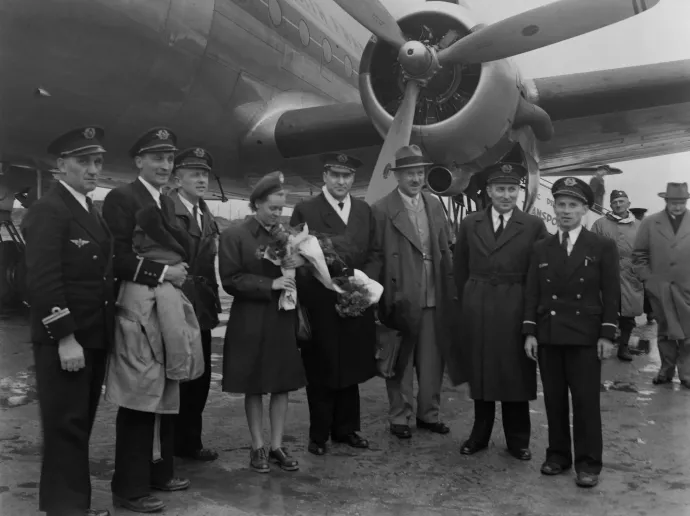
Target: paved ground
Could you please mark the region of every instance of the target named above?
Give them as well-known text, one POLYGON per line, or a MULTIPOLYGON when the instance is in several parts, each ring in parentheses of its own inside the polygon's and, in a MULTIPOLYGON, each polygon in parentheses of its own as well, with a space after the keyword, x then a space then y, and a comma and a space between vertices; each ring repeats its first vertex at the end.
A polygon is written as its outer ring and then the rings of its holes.
MULTIPOLYGON (((593 490, 577 489, 570 474, 554 478, 543 477, 538 471, 546 441, 546 423, 542 398, 531 404, 534 460, 528 463, 517 462, 505 453, 500 421, 496 424, 491 447, 474 458, 459 455, 459 446, 471 427, 471 404, 462 390, 447 385, 443 392, 443 414, 453 431, 448 437, 417 432, 405 443, 388 436, 385 418, 387 404, 383 382, 376 378, 361 387, 364 435, 372 441, 371 451, 356 451, 337 444, 326 457, 314 457, 306 452, 308 412, 304 390, 292 395, 286 444, 301 462, 301 471, 292 474, 278 471, 263 476, 247 470, 249 447, 242 398, 219 392, 221 339, 214 341, 214 382, 206 415, 206 444, 222 452, 219 460, 206 466, 179 461, 177 472, 192 479, 191 491, 162 496, 168 504, 166 514, 185 516, 300 515, 378 515, 393 516, 482 515, 509 516, 690 515, 690 392, 676 384, 658 387, 650 384, 659 359, 655 349, 649 357, 636 358, 634 364, 623 364, 612 358, 605 364, 602 391, 605 449, 602 483, 593 490)), ((0 516, 36 515, 41 441, 27 327, 15 317, 0 320, 0 516)), ((94 479, 94 507, 110 507, 109 482, 113 471, 115 407, 102 403, 92 439, 92 472, 94 479)))

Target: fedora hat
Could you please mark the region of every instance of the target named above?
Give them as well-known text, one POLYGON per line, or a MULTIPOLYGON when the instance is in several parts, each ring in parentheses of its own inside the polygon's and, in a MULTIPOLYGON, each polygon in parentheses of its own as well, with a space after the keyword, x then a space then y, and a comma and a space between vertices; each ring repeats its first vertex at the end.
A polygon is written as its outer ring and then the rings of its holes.
POLYGON ((433 163, 429 162, 424 156, 419 146, 415 145, 408 145, 400 148, 395 154, 395 166, 390 167, 390 170, 394 171, 417 167, 423 167, 433 165, 433 163))
POLYGON ((662 192, 657 195, 665 199, 690 199, 690 194, 688 191, 688 183, 680 183, 668 182, 667 185, 666 192, 662 192))

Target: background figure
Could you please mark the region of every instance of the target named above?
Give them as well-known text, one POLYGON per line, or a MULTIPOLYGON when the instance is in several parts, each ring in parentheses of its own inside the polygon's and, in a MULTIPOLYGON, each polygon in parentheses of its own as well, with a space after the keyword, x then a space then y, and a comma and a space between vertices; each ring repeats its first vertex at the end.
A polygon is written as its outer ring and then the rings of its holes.
POLYGON ((211 331, 219 322, 218 314, 221 310, 215 267, 219 229, 203 198, 208 189, 209 176, 213 165, 213 157, 203 148, 191 148, 181 152, 175 157, 173 174, 178 188, 169 193, 175 205, 175 214, 180 225, 190 236, 191 246, 187 281, 183 285, 182 290, 193 305, 201 331, 201 340, 205 367, 203 375, 198 379, 180 384, 180 411, 175 420, 175 455, 201 461, 215 460, 218 456, 217 452, 202 445, 202 416, 209 392, 211 380, 211 331))
POLYGON ((548 425, 549 442, 545 461, 540 468, 543 475, 557 475, 569 469, 573 463, 573 445, 577 486, 592 487, 598 484, 602 463, 603 444, 600 402, 601 360, 608 356, 616 330, 620 297, 617 248, 612 240, 596 235, 582 226, 582 221, 593 201, 593 194, 588 185, 579 179, 569 177, 557 180, 552 188, 558 232, 537 243, 532 254, 526 285, 524 331, 526 356, 538 361, 542 381, 548 425), (571 439, 568 393, 573 405, 573 443, 571 439))
POLYGON ((594 197, 592 209, 599 214, 603 213, 603 208, 605 193, 605 177, 608 172, 608 167, 604 166, 597 169, 590 180, 589 184, 594 197))
POLYGON ((619 267, 621 282, 621 298, 620 315, 618 321, 620 332, 617 355, 620 360, 629 361, 633 358, 629 348, 629 342, 632 331, 636 327, 635 318, 643 313, 644 287, 633 266, 632 258, 635 239, 640 223, 629 210, 630 201, 626 193, 620 190, 612 190, 610 197, 611 212, 595 221, 591 228, 592 232, 611 239, 616 243, 619 255, 619 267))
MULTIPOLYGON (((118 346, 117 341, 109 360, 106 399, 119 407, 116 422, 115 470, 111 484, 114 505, 136 512, 154 512, 165 507, 163 501, 151 494, 151 490, 174 491, 188 489, 190 480, 174 476, 174 416, 179 410, 179 381, 166 379, 161 362, 153 356, 150 340, 158 337, 148 334, 138 327, 131 334, 121 331, 131 339, 118 346)), ((129 151, 140 176, 132 183, 113 189, 106 195, 103 206, 103 215, 115 238, 114 269, 120 288, 129 282, 154 288, 166 281, 180 287, 187 277, 186 264, 167 265, 138 256, 133 249, 134 234, 137 229, 137 213, 146 208, 156 210, 171 227, 176 227, 173 202, 159 190, 168 183, 172 169, 177 137, 167 128, 155 127, 140 136, 129 151)), ((127 326, 127 317, 119 321, 127 326)))
POLYGON ((666 191, 659 194, 666 202, 665 210, 645 218, 640 227, 635 244, 634 262, 642 279, 654 313, 658 323, 658 345, 661 358, 661 366, 658 374, 653 381, 655 385, 669 383, 674 379, 676 368, 683 387, 690 388, 690 259, 690 219, 687 213, 687 202, 690 197, 687 183, 668 183, 666 191))
MULTIPOLYGON (((286 201, 282 173, 275 172, 265 176, 256 185, 250 196, 250 206, 255 212, 254 217, 247 218, 241 225, 228 228, 221 234, 219 253, 220 277, 224 290, 234 298, 225 336, 223 359, 223 392, 245 393, 245 410, 252 442, 250 454, 250 468, 259 473, 270 472, 269 458, 286 471, 298 470, 298 462, 289 455, 282 442, 288 406, 288 393, 306 385, 306 379, 296 338, 297 310, 279 310, 279 299, 282 290, 296 288, 294 279, 282 276, 281 268, 256 254, 260 246, 271 244, 286 201), (263 443, 263 396, 271 393, 270 404, 271 441, 268 455, 263 443)), ((285 268, 294 268, 302 263, 295 257, 287 257, 281 266, 285 268)))
POLYGON ((61 178, 48 193, 31 205, 23 221, 22 229, 26 244, 27 286, 30 305, 30 319, 43 438, 43 455, 39 493, 39 509, 51 516, 108 516, 108 510, 91 510, 91 484, 89 468, 89 441, 101 393, 108 349, 112 345, 114 312, 112 260, 113 244, 112 235, 86 195, 95 189, 103 165, 102 128, 85 127, 68 132, 51 143, 47 151, 56 156, 61 178))
POLYGON ((536 365, 524 355, 521 329, 523 317, 523 287, 534 242, 546 237, 548 233, 542 219, 516 209, 521 179, 528 171, 520 164, 498 163, 483 172, 487 183, 486 190, 491 202, 488 209, 473 213, 464 218, 459 227, 454 254, 454 276, 461 302, 460 313, 460 339, 453 345, 458 354, 453 358, 467 370, 475 414, 472 433, 461 449, 462 454, 471 455, 487 447, 490 440, 495 417, 495 401, 502 402, 503 424, 508 451, 519 460, 531 460, 529 445, 531 429, 528 401, 536 399, 536 365))
MULTIPOLYGON (((398 188, 380 200, 372 207, 376 222, 377 247, 382 248, 384 253, 380 283, 384 285, 384 292, 379 304, 379 319, 386 327, 400 331, 403 337, 394 377, 386 381, 390 406, 389 417, 391 433, 400 438, 411 438, 409 422, 413 412, 413 376, 415 368, 419 386, 416 415, 417 427, 444 435, 451 430, 439 419, 441 390, 445 361, 449 359, 451 345, 457 337, 457 317, 458 309, 455 286, 452 277, 451 239, 444 211, 439 200, 422 191, 426 170, 430 164, 423 156, 417 145, 400 148, 396 155, 395 165, 392 169, 398 182, 398 188)), ((449 363, 449 374, 456 385, 464 381, 455 363, 449 363)))
MULTIPOLYGON (((325 287, 311 275, 299 275, 298 280, 298 299, 307 310, 312 332, 312 341, 302 346, 302 356, 308 380, 307 391, 310 415, 310 433, 308 450, 317 455, 324 455, 329 435, 334 441, 345 443, 355 448, 368 448, 368 442, 357 433, 360 429, 360 414, 359 383, 365 382, 376 374, 375 350, 376 344, 374 308, 369 308, 361 317, 343 318, 336 313, 337 294, 325 287)), ((338 273, 352 274, 353 269, 361 270, 369 277, 377 279, 380 271, 380 253, 375 250, 375 224, 369 204, 348 195, 354 181, 355 170, 363 164, 358 159, 341 154, 329 154, 324 156, 324 185, 322 194, 296 205, 290 222, 292 226, 307 222, 309 230, 329 237, 335 249, 349 269, 338 273)))

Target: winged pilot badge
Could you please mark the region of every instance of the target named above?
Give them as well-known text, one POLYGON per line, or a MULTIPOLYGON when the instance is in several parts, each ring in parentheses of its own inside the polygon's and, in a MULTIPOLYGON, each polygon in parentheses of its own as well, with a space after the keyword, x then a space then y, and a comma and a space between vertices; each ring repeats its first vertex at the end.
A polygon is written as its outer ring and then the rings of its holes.
POLYGON ((74 240, 69 240, 74 244, 79 248, 80 248, 89 243, 89 241, 81 239, 72 239, 74 240))

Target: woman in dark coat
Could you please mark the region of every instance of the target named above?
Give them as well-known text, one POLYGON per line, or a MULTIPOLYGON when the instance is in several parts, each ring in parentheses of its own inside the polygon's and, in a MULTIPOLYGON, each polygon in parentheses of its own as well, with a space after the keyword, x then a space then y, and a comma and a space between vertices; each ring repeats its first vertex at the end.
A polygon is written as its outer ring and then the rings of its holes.
MULTIPOLYGON (((288 393, 306 385, 306 378, 296 340, 296 310, 280 311, 278 303, 282 289, 296 289, 294 279, 282 276, 280 267, 256 256, 259 246, 272 243, 269 230, 277 224, 285 203, 282 173, 274 172, 261 179, 250 196, 250 206, 256 214, 240 225, 226 229, 220 237, 219 264, 221 282, 225 291, 234 297, 224 343, 223 372, 223 392, 245 393, 245 409, 252 441, 250 456, 250 467, 257 472, 269 472, 269 459, 288 471, 298 470, 298 462, 290 457, 282 444, 288 401, 288 393), (266 452, 263 443, 263 396, 266 392, 271 394, 270 405, 271 439, 270 452, 266 452)), ((304 262, 299 258, 287 258, 281 265, 285 268, 295 268, 304 262)))

